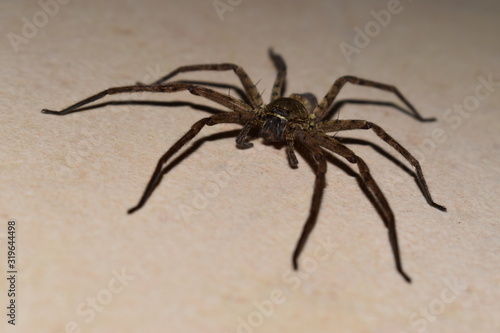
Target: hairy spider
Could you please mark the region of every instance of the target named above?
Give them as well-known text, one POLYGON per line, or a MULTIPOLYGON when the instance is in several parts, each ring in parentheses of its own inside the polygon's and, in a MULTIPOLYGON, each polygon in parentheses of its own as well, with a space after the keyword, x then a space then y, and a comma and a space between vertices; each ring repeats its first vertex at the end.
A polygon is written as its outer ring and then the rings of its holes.
POLYGON ((265 141, 281 143, 285 145, 288 160, 291 167, 296 169, 298 162, 294 151, 295 141, 300 142, 312 156, 315 163, 315 182, 310 211, 292 257, 293 269, 298 270, 298 258, 316 222, 325 185, 325 177, 327 166, 324 148, 339 155, 349 162, 357 165, 361 179, 381 215, 386 226, 397 270, 408 283, 412 281, 402 268, 394 215, 384 195, 371 175, 366 163, 350 149, 328 133, 358 129, 371 130, 403 156, 415 169, 419 186, 428 204, 442 211, 446 211, 445 207, 437 204, 432 199, 419 163, 405 148, 376 124, 363 120, 329 120, 325 119, 338 93, 346 83, 371 87, 394 93, 411 112, 412 116, 422 122, 436 120, 432 118, 423 118, 399 91, 396 87, 389 85, 352 76, 343 76, 337 79, 319 104, 315 96, 309 93, 291 95, 283 98, 286 75, 286 64, 280 55, 276 54, 270 48, 269 55, 277 70, 277 76, 274 83, 269 104, 264 103, 254 84, 242 67, 230 63, 193 65, 180 67, 158 80, 148 85, 141 84, 110 88, 100 92, 60 111, 42 110, 44 114, 64 115, 84 110, 83 106, 109 95, 136 92, 172 93, 186 90, 192 94, 206 98, 228 108, 230 112, 218 113, 197 121, 159 160, 155 170, 140 200, 136 206, 128 210, 129 214, 141 208, 146 202, 169 169, 165 166, 169 159, 200 132, 203 127, 224 123, 235 123, 243 126, 236 138, 236 147, 242 149, 252 148, 253 144, 249 142, 249 132, 255 128, 260 129, 260 134, 265 141), (218 92, 203 85, 190 82, 164 83, 179 73, 198 71, 227 71, 232 69, 242 83, 245 101, 218 92))

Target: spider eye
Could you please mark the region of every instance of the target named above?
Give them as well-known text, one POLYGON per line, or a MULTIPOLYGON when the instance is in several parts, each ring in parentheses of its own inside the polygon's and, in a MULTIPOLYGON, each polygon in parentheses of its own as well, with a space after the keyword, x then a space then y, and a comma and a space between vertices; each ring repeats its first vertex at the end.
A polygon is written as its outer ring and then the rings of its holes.
POLYGON ((273 142, 278 142, 283 140, 283 134, 286 122, 286 120, 282 118, 274 116, 268 116, 264 119, 264 123, 261 132, 261 136, 266 140, 273 142))

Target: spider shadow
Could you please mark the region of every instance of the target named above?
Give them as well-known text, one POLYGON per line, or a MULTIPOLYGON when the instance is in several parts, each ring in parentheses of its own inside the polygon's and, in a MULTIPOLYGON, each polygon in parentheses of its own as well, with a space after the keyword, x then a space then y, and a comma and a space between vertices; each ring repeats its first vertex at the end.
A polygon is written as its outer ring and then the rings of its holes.
POLYGON ((347 99, 346 99, 336 101, 327 113, 324 120, 329 120, 331 119, 340 112, 340 109, 349 104, 360 105, 368 105, 381 106, 391 108, 396 110, 411 117, 416 120, 423 122, 432 121, 436 120, 433 118, 423 120, 419 118, 414 114, 410 112, 406 109, 392 102, 376 100, 347 99))
POLYGON ((168 164, 164 168, 163 174, 167 173, 195 152, 203 145, 207 142, 215 141, 224 139, 235 138, 241 130, 239 128, 234 130, 230 130, 218 133, 211 134, 203 137, 196 140, 187 148, 175 158, 168 164))
POLYGON ((118 101, 111 101, 99 103, 84 107, 78 109, 78 112, 83 111, 87 111, 104 107, 109 106, 134 105, 142 105, 162 107, 189 107, 195 110, 206 112, 211 114, 215 114, 222 113, 227 111, 222 110, 204 105, 191 102, 179 101, 164 101, 142 100, 122 100, 118 101))

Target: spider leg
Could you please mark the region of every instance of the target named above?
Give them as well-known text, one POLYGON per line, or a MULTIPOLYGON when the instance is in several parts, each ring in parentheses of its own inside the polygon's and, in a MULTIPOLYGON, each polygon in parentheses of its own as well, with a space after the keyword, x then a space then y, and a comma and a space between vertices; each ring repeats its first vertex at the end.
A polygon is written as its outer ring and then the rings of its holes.
POLYGON ((325 185, 325 176, 327 169, 326 159, 322 150, 318 143, 307 133, 301 130, 297 130, 295 133, 295 138, 301 142, 306 148, 312 152, 312 155, 318 164, 316 170, 316 176, 313 195, 308 218, 305 223, 300 237, 296 245, 292 258, 293 269, 298 270, 298 259, 306 243, 308 238, 316 223, 325 185))
MULTIPOLYGON (((236 75, 237 75, 247 94, 253 107, 255 107, 263 104, 262 98, 258 92, 257 88, 243 68, 235 64, 227 63, 223 63, 219 64, 204 64, 184 66, 180 67, 157 80, 149 85, 159 85, 177 75, 184 72, 201 71, 205 70, 210 71, 222 71, 233 70, 236 75)), ((141 85, 143 83, 137 83, 141 85)))
POLYGON ((411 279, 403 270, 401 261, 394 215, 384 195, 371 175, 368 167, 364 161, 351 150, 333 138, 322 133, 316 132, 313 137, 320 145, 343 157, 351 163, 357 164, 362 180, 372 195, 381 212, 383 215, 384 223, 388 230, 389 238, 395 260, 396 268, 397 270, 407 282, 411 283, 411 279))
POLYGON ((314 112, 316 116, 316 122, 323 120, 336 97, 344 85, 348 82, 353 84, 371 87, 394 93, 411 111, 416 119, 423 122, 437 120, 434 118, 423 118, 414 107, 400 92, 395 86, 382 83, 365 79, 352 76, 342 76, 336 80, 321 102, 316 108, 314 112))
POLYGON ((403 156, 415 169, 419 186, 426 200, 429 205, 442 211, 447 211, 446 207, 438 204, 433 200, 424 177, 422 169, 419 162, 415 159, 413 155, 380 127, 373 123, 362 120, 334 120, 320 123, 316 126, 320 131, 325 132, 339 131, 355 129, 371 129, 383 140, 391 146, 403 156))
POLYGON ((201 86, 184 83, 173 83, 166 85, 130 86, 115 87, 107 89, 100 92, 72 105, 60 111, 54 111, 46 109, 42 109, 42 113, 58 115, 64 115, 75 112, 81 111, 79 108, 102 98, 108 95, 120 94, 121 93, 144 92, 169 93, 188 90, 191 94, 204 97, 229 108, 234 111, 251 111, 252 109, 249 105, 231 96, 222 94, 214 90, 201 86))
POLYGON ((247 112, 235 112, 231 113, 226 113, 216 114, 198 121, 191 127, 189 131, 180 138, 159 160, 151 178, 138 204, 127 211, 129 215, 144 206, 148 199, 160 182, 162 178, 166 173, 166 169, 163 168, 166 162, 177 152, 197 135, 205 125, 211 126, 223 123, 234 123, 243 124, 247 123, 253 119, 254 115, 247 112))
POLYGON ((292 168, 297 168, 298 166, 298 161, 294 151, 294 138, 293 131, 291 131, 285 135, 286 146, 286 151, 289 163, 292 168))
POLYGON ((289 97, 298 101, 304 106, 308 114, 311 115, 317 106, 318 104, 317 99, 315 95, 311 93, 302 93, 300 94, 294 93, 289 96, 289 97))
POLYGON ((238 135, 236 139, 236 147, 239 149, 248 149, 253 147, 253 143, 249 142, 248 140, 248 136, 249 132, 255 125, 256 124, 253 121, 246 123, 243 128, 238 135))
POLYGON ((272 48, 269 49, 269 54, 277 70, 277 76, 274 83, 271 96, 271 102, 283 96, 285 86, 286 74, 287 69, 286 64, 281 56, 273 52, 272 48))

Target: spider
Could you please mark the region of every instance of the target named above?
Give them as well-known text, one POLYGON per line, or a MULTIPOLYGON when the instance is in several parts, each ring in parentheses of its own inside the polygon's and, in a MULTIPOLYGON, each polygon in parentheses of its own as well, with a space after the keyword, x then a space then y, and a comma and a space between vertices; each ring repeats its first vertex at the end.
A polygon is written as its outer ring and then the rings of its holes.
POLYGON ((342 76, 335 81, 319 104, 312 93, 294 94, 284 97, 284 91, 287 67, 282 57, 269 48, 269 55, 277 70, 277 74, 272 90, 270 102, 265 104, 255 85, 242 67, 232 63, 200 64, 180 67, 151 84, 137 84, 106 89, 60 111, 42 110, 44 114, 65 115, 84 110, 83 106, 109 95, 124 93, 141 92, 169 93, 185 91, 215 102, 229 109, 228 112, 217 113, 196 122, 159 160, 151 178, 137 205, 127 211, 130 214, 142 208, 168 170, 167 163, 173 155, 194 138, 204 127, 225 123, 235 123, 243 126, 236 138, 236 148, 247 149, 253 146, 250 140, 250 131, 257 128, 265 142, 284 144, 289 165, 297 169, 298 163, 294 148, 298 141, 312 157, 312 162, 315 169, 315 181, 309 214, 292 256, 292 263, 294 270, 298 270, 298 259, 316 222, 325 186, 325 176, 327 169, 327 161, 325 155, 329 151, 337 154, 351 163, 357 165, 361 181, 379 212, 387 229, 397 271, 410 284, 411 279, 402 266, 394 216, 388 202, 372 176, 366 163, 348 147, 329 133, 357 129, 370 130, 401 154, 415 169, 419 186, 428 204, 442 211, 446 211, 445 207, 435 203, 431 197, 419 162, 399 143, 376 124, 363 120, 328 120, 327 116, 337 95, 346 83, 370 87, 394 93, 409 110, 414 118, 422 122, 435 120, 435 118, 423 118, 395 86, 352 76, 342 76), (191 81, 166 82, 180 73, 199 71, 228 71, 233 70, 244 88, 243 100, 224 94, 207 87, 204 83, 195 84, 191 81))

